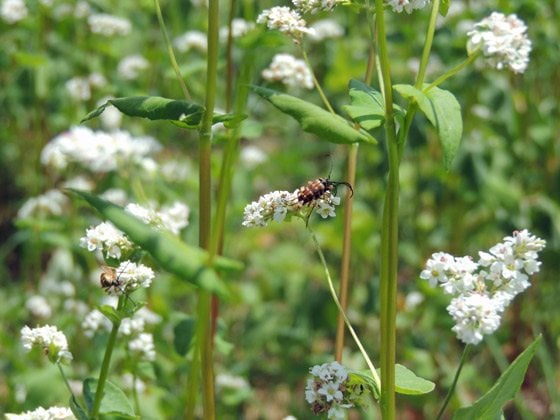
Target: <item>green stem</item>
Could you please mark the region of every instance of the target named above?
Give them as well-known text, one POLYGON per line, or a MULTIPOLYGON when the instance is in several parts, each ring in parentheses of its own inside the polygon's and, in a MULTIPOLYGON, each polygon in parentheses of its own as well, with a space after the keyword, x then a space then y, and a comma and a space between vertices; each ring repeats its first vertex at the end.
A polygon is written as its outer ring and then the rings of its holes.
POLYGON ((314 72, 307 54, 301 43, 300 45, 300 49, 305 62, 311 73, 314 85, 318 92, 323 102, 326 107, 332 114, 336 114, 334 110, 326 96, 317 79, 314 72))
POLYGON ((388 179, 383 211, 383 224, 381 236, 380 308, 381 337, 380 356, 381 378, 381 396, 380 401, 383 420, 394 420, 396 411, 395 404, 395 374, 396 352, 396 304, 398 257, 398 216, 399 194, 399 159, 392 96, 392 87, 384 17, 384 0, 375 0, 377 39, 379 62, 382 76, 381 83, 383 88, 385 108, 385 131, 386 135, 389 170, 388 179))
POLYGON ((185 82, 182 76, 174 54, 171 43, 168 36, 163 18, 160 7, 159 0, 154 0, 158 22, 163 36, 166 47, 172 66, 174 70, 184 96, 189 101, 191 97, 185 82))
POLYGON ((464 61, 448 71, 446 73, 439 77, 433 82, 422 90, 425 92, 429 91, 432 88, 438 86, 446 80, 458 73, 477 59, 482 53, 481 51, 477 51, 469 56, 464 61))
POLYGON ((460 374, 466 360, 471 350, 472 346, 473 345, 467 344, 464 349, 461 358, 459 365, 456 372, 451 386, 449 390, 442 406, 437 415, 436 420, 439 420, 443 414, 455 390, 458 380, 460 374))
MULTIPOLYGON (((98 381, 91 413, 91 418, 98 418, 105 385, 108 375, 112 354, 115 347, 118 332, 121 322, 120 318, 112 321, 112 329, 107 343, 98 381)), ((119 312, 122 308, 125 302, 126 296, 122 294, 119 298, 116 311, 119 312)))
POLYGON ((343 317, 348 329, 366 362, 376 384, 379 386, 380 382, 380 379, 374 366, 366 351, 354 330, 346 314, 343 309, 337 296, 331 276, 323 253, 316 236, 309 226, 307 228, 314 243, 325 272, 331 295, 340 313, 343 317))

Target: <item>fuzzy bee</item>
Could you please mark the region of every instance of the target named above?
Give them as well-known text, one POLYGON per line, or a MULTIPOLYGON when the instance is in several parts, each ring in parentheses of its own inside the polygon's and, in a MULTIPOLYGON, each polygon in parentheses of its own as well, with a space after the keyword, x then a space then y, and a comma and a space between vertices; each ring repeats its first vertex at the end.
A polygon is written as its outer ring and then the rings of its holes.
POLYGON ((327 192, 336 195, 336 190, 339 185, 344 185, 349 188, 351 192, 351 196, 353 196, 353 189, 350 183, 342 181, 331 181, 329 176, 326 178, 320 178, 310 181, 304 186, 300 187, 297 194, 298 203, 302 205, 306 205, 314 202, 324 197, 327 192))
POLYGON ((121 291, 120 287, 121 287, 122 283, 114 268, 106 266, 102 266, 102 272, 100 276, 100 283, 102 288, 109 294, 115 293, 117 291, 121 291))

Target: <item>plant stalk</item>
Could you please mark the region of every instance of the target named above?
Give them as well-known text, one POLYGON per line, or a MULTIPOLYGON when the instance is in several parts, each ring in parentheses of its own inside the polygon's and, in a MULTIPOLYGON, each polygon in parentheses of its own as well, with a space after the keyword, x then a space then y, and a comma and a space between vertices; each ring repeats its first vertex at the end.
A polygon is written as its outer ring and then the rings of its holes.
POLYGON ((459 376, 466 360, 471 350, 472 346, 473 345, 467 344, 464 349, 461 357, 459 365, 456 372, 451 386, 444 401, 444 402, 437 415, 436 420, 439 420, 442 416, 453 394, 457 384, 459 376))

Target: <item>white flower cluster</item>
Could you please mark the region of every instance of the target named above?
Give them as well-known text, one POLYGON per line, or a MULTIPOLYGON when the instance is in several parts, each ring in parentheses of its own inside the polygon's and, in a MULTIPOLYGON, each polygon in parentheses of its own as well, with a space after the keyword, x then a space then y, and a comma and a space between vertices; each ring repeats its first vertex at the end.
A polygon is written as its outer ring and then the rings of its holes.
POLYGON ((292 0, 293 5, 299 10, 303 13, 310 13, 314 14, 323 11, 330 11, 336 6, 337 0, 292 0))
POLYGON ((140 73, 148 68, 149 64, 147 60, 142 56, 138 54, 127 56, 120 61, 117 67, 117 71, 121 77, 127 80, 133 80, 139 77, 140 73))
POLYGON ((34 316, 40 318, 49 318, 52 313, 52 309, 47 300, 44 296, 40 295, 34 295, 28 298, 25 305, 27 310, 34 316))
POLYGON ((177 235, 180 231, 182 229, 188 225, 188 218, 190 211, 189 206, 177 201, 170 206, 165 206, 158 210, 151 208, 144 207, 138 204, 133 203, 129 204, 125 207, 126 211, 140 219, 146 223, 154 226, 160 229, 168 230, 177 235))
POLYGON ((32 411, 27 411, 20 414, 16 414, 8 413, 5 418, 8 420, 75 420, 76 418, 72 412, 70 408, 53 406, 47 409, 40 407, 32 411))
POLYGON ((110 222, 103 222, 98 225, 87 229, 84 237, 80 238, 80 246, 88 249, 88 251, 93 252, 97 250, 101 251, 106 257, 120 259, 124 251, 129 251, 133 248, 133 244, 128 239, 124 233, 118 229, 110 222))
POLYGON ((41 195, 30 198, 26 201, 18 211, 17 216, 18 219, 24 219, 34 217, 41 217, 53 215, 58 216, 64 214, 64 209, 68 204, 68 199, 61 191, 52 189, 41 195))
POLYGON ((276 54, 273 59, 269 67, 263 70, 261 74, 265 80, 273 82, 280 82, 290 87, 296 87, 309 89, 313 89, 313 80, 311 72, 309 68, 304 61, 296 58, 289 54, 276 54))
POLYGON ((133 163, 146 167, 153 166, 153 161, 149 156, 161 149, 161 145, 151 137, 134 137, 126 131, 116 131, 112 132, 94 131, 86 127, 77 126, 57 136, 44 147, 41 153, 41 163, 63 171, 70 163, 77 163, 96 173, 104 173, 118 169, 120 166, 133 163))
POLYGON ((102 74, 98 73, 93 73, 86 77, 75 77, 69 80, 65 83, 65 87, 68 92, 73 99, 79 101, 86 101, 90 100, 92 96, 91 92, 92 88, 99 88, 104 86, 108 83, 105 78, 102 74))
POLYGON ((99 34, 107 37, 116 36, 114 35, 124 36, 130 33, 132 25, 127 19, 122 18, 108 14, 93 14, 88 17, 88 24, 92 33, 99 34))
POLYGON ((314 33, 309 35, 310 39, 315 42, 319 42, 331 38, 341 38, 344 34, 344 29, 336 20, 332 19, 323 19, 317 21, 312 24, 311 28, 313 29, 314 33))
POLYGON ((4 21, 10 24, 14 24, 28 16, 28 10, 24 0, 3 0, 0 9, 0 15, 4 21))
POLYGON ((27 326, 24 326, 21 331, 21 338, 23 346, 26 351, 30 351, 34 345, 39 347, 42 349, 52 362, 61 363, 69 363, 74 358, 68 348, 67 339, 63 333, 53 326, 45 325, 45 326, 32 329, 27 326))
POLYGON ((430 4, 430 0, 386 0, 386 4, 390 6, 394 12, 401 13, 403 10, 410 14, 415 10, 423 8, 430 4))
POLYGON ((128 342, 128 348, 132 354, 146 361, 154 361, 156 357, 155 347, 153 339, 153 335, 149 333, 141 333, 136 337, 128 342))
POLYGON ((197 50, 202 53, 206 53, 208 47, 206 34, 200 31, 192 30, 193 31, 188 31, 174 39, 173 43, 176 49, 180 52, 186 52, 192 49, 197 50))
POLYGON ((301 39, 304 35, 313 33, 313 30, 307 27, 305 20, 301 18, 300 13, 285 6, 277 6, 270 9, 266 9, 258 16, 257 21, 258 24, 265 24, 269 30, 278 30, 283 33, 290 36, 297 40, 301 39))
POLYGON ((328 418, 339 419, 346 419, 344 410, 355 406, 360 397, 360 394, 354 392, 354 387, 348 385, 349 374, 348 370, 336 361, 314 366, 309 370, 313 377, 307 380, 305 392, 305 399, 311 405, 311 409, 315 415, 326 413, 328 418))
POLYGON ((148 288, 151 284, 155 276, 154 271, 149 267, 129 261, 124 261, 115 269, 115 273, 118 286, 111 289, 116 295, 125 294, 129 294, 140 288, 148 288))
MULTIPOLYGON (((232 38, 239 38, 243 36, 252 30, 255 26, 254 22, 250 22, 245 20, 241 18, 234 18, 231 23, 231 28, 232 38)), ((229 32, 229 27, 225 26, 225 27, 220 28, 219 35, 221 40, 224 41, 228 38, 229 32)))
POLYGON ((420 274, 421 278, 429 281, 432 287, 439 285, 448 294, 454 296, 447 309, 456 324, 453 329, 459 339, 465 343, 478 344, 484 336, 492 333, 499 327, 502 313, 515 296, 530 286, 529 276, 538 272, 541 264, 538 260, 538 254, 545 246, 545 241, 531 234, 526 230, 516 231, 487 252, 479 252, 479 259, 476 263, 469 257, 457 257, 441 252, 433 254, 420 274))
POLYGON ((310 215, 310 212, 315 210, 322 218, 335 217, 335 206, 340 204, 340 198, 333 195, 328 191, 320 198, 315 200, 307 205, 302 205, 298 200, 299 189, 291 193, 287 191, 274 191, 261 196, 258 201, 255 201, 247 205, 244 210, 244 218, 242 225, 246 227, 262 227, 267 226, 270 221, 282 222, 288 216, 296 216, 305 219, 310 215))
POLYGON ((500 70, 508 66, 514 73, 523 73, 526 69, 529 62, 529 54, 531 50, 531 42, 527 36, 527 26, 514 14, 507 16, 501 13, 493 12, 490 16, 475 24, 474 29, 467 33, 469 37, 467 44, 467 51, 471 54, 478 50, 482 51, 488 64, 500 70))

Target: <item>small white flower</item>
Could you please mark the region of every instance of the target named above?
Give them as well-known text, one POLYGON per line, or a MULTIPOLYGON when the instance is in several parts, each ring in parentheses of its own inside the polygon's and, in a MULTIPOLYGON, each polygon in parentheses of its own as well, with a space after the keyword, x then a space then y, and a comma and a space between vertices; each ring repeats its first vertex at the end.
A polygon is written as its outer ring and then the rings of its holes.
POLYGON ((492 334, 500 326, 502 305, 484 294, 462 295, 452 300, 447 309, 456 324, 452 329, 460 340, 467 344, 477 344, 482 340, 484 335, 492 334))
POLYGON ((61 363, 69 363, 73 358, 72 354, 68 351, 67 337, 54 326, 45 325, 45 326, 32 329, 27 326, 24 326, 21 331, 21 338, 23 346, 26 351, 30 351, 34 345, 42 348, 52 362, 61 363))
MULTIPOLYGON (((252 30, 255 26, 254 22, 250 22, 240 18, 234 18, 231 23, 232 38, 239 38, 243 36, 252 30)), ((223 41, 227 40, 229 33, 229 27, 221 27, 219 34, 221 40, 223 41)))
POLYGON ((35 295, 26 300, 26 307, 32 315, 41 318, 49 318, 52 313, 52 309, 48 303, 44 296, 39 295, 35 295))
POLYGON ((107 37, 116 36, 124 36, 130 33, 132 26, 130 22, 126 19, 108 14, 93 14, 88 17, 88 24, 92 33, 99 34, 107 37))
POLYGON ((140 358, 147 361, 154 361, 156 357, 155 347, 152 334, 146 333, 141 333, 134 339, 129 342, 128 345, 129 350, 140 358))
POLYGON ((249 390, 250 386, 247 380, 243 377, 235 375, 225 373, 221 373, 216 376, 216 386, 220 388, 226 388, 238 390, 249 390))
POLYGON ((527 28, 523 21, 517 18, 514 14, 507 16, 501 13, 493 12, 490 16, 477 23, 471 31, 467 33, 469 37, 467 45, 467 51, 471 54, 476 51, 481 50, 489 65, 500 70, 508 66, 514 73, 523 73, 526 69, 529 62, 529 54, 531 50, 531 43, 526 34, 527 28))
POLYGON ((280 82, 290 87, 296 87, 309 89, 313 89, 313 80, 311 71, 305 62, 289 54, 276 54, 268 68, 262 71, 262 76, 265 80, 273 82, 280 82))
POLYGON ((175 38, 173 42, 174 45, 179 52, 186 52, 193 49, 198 51, 202 53, 206 53, 208 47, 207 42, 207 37, 205 33, 198 31, 192 30, 194 31, 189 31, 175 38))
POLYGON ((112 325, 109 319, 107 319, 98 309, 94 309, 85 316, 83 322, 82 320, 81 326, 85 336, 90 338, 94 336, 97 331, 101 330, 107 332, 111 331, 112 325))
POLYGON ((344 29, 336 20, 332 19, 324 19, 315 22, 311 25, 311 29, 315 32, 311 34, 310 33, 309 38, 317 43, 326 39, 335 38, 341 38, 344 34, 344 29))
POLYGON ((266 25, 268 29, 274 30, 278 30, 283 33, 292 37, 297 40, 301 39, 306 34, 312 34, 314 31, 306 26, 305 20, 301 18, 300 14, 296 11, 284 6, 277 6, 270 9, 265 10, 257 17, 257 23, 266 25))
POLYGON ((385 0, 386 4, 390 6, 394 12, 401 13, 403 10, 410 14, 415 10, 423 8, 430 4, 430 0, 385 0))
POLYGON ((29 198, 18 211, 17 216, 18 219, 25 219, 34 217, 59 216, 64 214, 65 208, 68 204, 68 199, 61 191, 52 189, 45 193, 36 197, 29 198))
POLYGON ((279 222, 283 221, 289 210, 294 209, 297 204, 297 194, 286 191, 274 191, 263 196, 257 201, 247 205, 244 211, 244 220, 242 225, 246 227, 257 226, 266 226, 272 219, 279 222))
POLYGON ((65 82, 65 87, 68 92, 73 99, 79 101, 88 101, 91 97, 91 90, 89 81, 87 78, 79 77, 75 77, 65 82))
POLYGON ((144 207, 138 204, 132 203, 128 204, 125 208, 125 210, 143 221, 160 229, 167 230, 177 235, 180 231, 182 229, 188 225, 188 218, 190 210, 188 206, 183 203, 177 201, 170 206, 165 206, 158 210, 151 208, 144 207))
POLYGON ((120 285, 117 291, 115 292, 119 294, 124 293, 128 294, 139 288, 148 288, 151 284, 155 276, 155 275, 152 269, 142 264, 137 264, 130 261, 123 261, 115 271, 116 276, 120 285))
POLYGON ((105 256, 112 258, 120 259, 123 252, 131 250, 133 246, 124 233, 118 229, 110 222, 103 222, 100 224, 86 230, 86 235, 80 239, 80 246, 87 248, 89 252, 100 251, 105 254, 105 256))
POLYGON ((53 406, 47 409, 40 407, 32 411, 27 411, 23 413, 19 414, 12 414, 10 413, 6 414, 6 419, 9 420, 75 420, 76 418, 72 412, 70 408, 53 406))
POLYGON ((149 64, 147 60, 142 56, 138 54, 124 57, 119 63, 117 69, 120 76, 127 80, 133 80, 137 78, 144 71, 148 68, 149 64))
POLYGON ((25 18, 28 14, 28 10, 24 0, 3 0, 0 9, 0 15, 4 21, 9 24, 13 24, 18 22, 25 18))
POLYGON ((266 153, 261 149, 256 146, 249 145, 242 148, 240 154, 240 160, 244 166, 251 169, 265 162, 268 157, 266 153))
POLYGON ((323 11, 330 11, 336 6, 337 0, 292 0, 293 5, 299 10, 303 13, 310 13, 314 14, 323 11))

